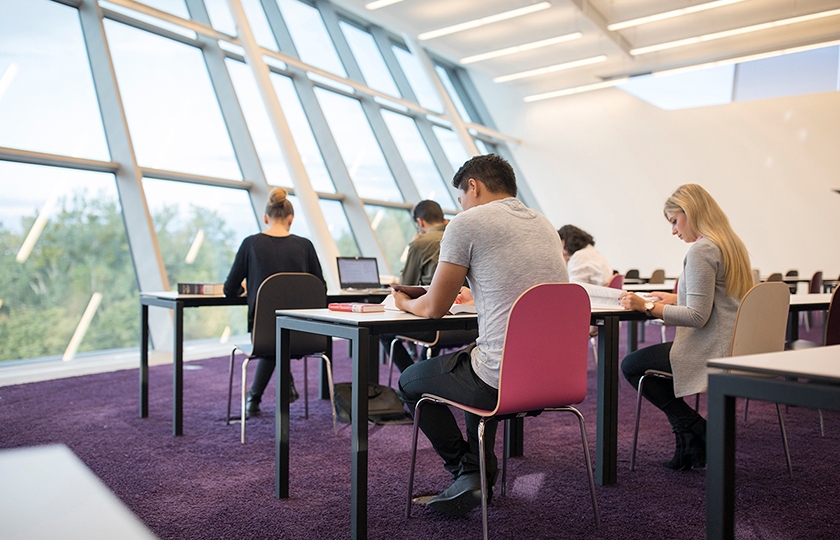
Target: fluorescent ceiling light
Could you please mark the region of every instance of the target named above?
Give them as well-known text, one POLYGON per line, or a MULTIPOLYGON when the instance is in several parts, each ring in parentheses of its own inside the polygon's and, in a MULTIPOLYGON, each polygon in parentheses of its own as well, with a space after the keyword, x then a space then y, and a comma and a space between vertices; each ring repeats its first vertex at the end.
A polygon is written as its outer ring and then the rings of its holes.
MULTIPOLYGON (((652 73, 653 76, 664 76, 727 65, 736 64, 764 59, 840 45, 840 40, 833 40, 809 45, 794 47, 712 62, 661 71, 652 73)), ((617 86, 627 81, 630 77, 623 78, 549 92, 524 97, 524 102, 531 102, 581 93, 599 89, 617 86)))
POLYGON ((611 31, 615 31, 627 28, 689 14, 716 8, 736 3, 742 2, 744 0, 718 0, 688 7, 621 22, 608 25, 607 29, 611 31))
POLYGON ((671 69, 652 73, 653 76, 661 76, 677 74, 696 70, 748 62, 813 50, 840 45, 840 40, 832 40, 834 41, 824 42, 802 46, 783 49, 717 61, 671 69))
POLYGON ((466 30, 525 15, 547 9, 551 7, 551 3, 547 1, 509 11, 473 20, 432 31, 421 33, 416 37, 420 40, 427 40, 466 30))
POLYGON ((367 3, 364 7, 369 10, 374 10, 394 4, 398 3, 404 0, 377 0, 367 3))
POLYGON ((495 58, 535 49, 573 40, 578 39, 584 35, 580 32, 573 33, 515 46, 462 58, 460 64, 469 64, 495 58))
POLYGON ((534 95, 528 96, 524 98, 524 102, 531 102, 580 93, 586 92, 599 89, 613 87, 627 81, 627 77, 623 78, 586 85, 534 95))
POLYGON ((531 77, 554 72, 573 68, 602 62, 607 59, 607 55, 600 55, 598 56, 554 65, 493 78, 493 82, 498 83, 507 82, 524 78, 531 77))
POLYGON ((742 34, 804 22, 833 16, 840 15, 840 9, 821 12, 785 19, 719 32, 704 35, 650 46, 633 49, 630 52, 631 55, 636 56, 658 51, 729 37, 742 34))

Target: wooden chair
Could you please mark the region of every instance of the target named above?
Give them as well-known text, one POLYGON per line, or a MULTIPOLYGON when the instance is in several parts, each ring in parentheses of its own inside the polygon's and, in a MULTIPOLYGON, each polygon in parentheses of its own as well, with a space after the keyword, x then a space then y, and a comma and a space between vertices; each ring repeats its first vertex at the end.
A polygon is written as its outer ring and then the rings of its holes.
MULTIPOLYGON (((579 403, 585 398, 587 379, 587 338, 590 316, 590 302, 586 291, 577 284, 543 284, 530 288, 517 299, 509 315, 501 363, 497 406, 492 410, 483 410, 430 394, 424 394, 415 407, 406 518, 410 518, 419 423, 423 406, 429 403, 451 406, 481 416, 478 430, 481 480, 483 536, 485 540, 489 538, 487 499, 488 490, 486 473, 484 425, 490 419, 504 420, 542 411, 570 411, 578 417, 596 525, 601 525, 595 492, 594 481, 583 416, 571 405, 579 403)), ((505 496, 506 460, 503 455, 501 485, 501 494, 505 496)))
POLYGON ((665 273, 664 269, 657 269, 652 272, 650 279, 649 277, 648 283, 655 284, 661 284, 665 282, 665 273))
MULTIPOLYGON (((276 355, 276 309, 285 309, 325 308, 327 304, 326 290, 322 281, 314 275, 305 273, 277 273, 266 278, 258 289, 254 313, 254 321, 250 344, 235 345, 231 353, 229 369, 229 384, 226 423, 230 425, 234 362, 237 350, 247 355, 241 366, 241 443, 245 444, 246 422, 247 366, 250 359, 276 355)), ((327 363, 327 368, 334 432, 337 432, 337 426, 333 392, 332 371, 328 352, 331 346, 331 340, 327 337, 308 333, 292 332, 290 358, 304 358, 304 391, 305 417, 308 418, 308 374, 306 357, 317 356, 327 363)))
MULTIPOLYGON (((750 289, 741 301, 738 310, 730 346, 730 356, 739 356, 784 350, 784 339, 790 300, 789 290, 785 282, 759 283, 750 289)), ((636 413, 630 463, 631 472, 635 467, 635 457, 636 453, 643 384, 645 377, 673 378, 673 374, 656 370, 648 370, 640 380, 637 394, 636 413)), ((778 404, 776 404, 777 412, 789 474, 792 478, 792 467, 784 421, 778 404)))

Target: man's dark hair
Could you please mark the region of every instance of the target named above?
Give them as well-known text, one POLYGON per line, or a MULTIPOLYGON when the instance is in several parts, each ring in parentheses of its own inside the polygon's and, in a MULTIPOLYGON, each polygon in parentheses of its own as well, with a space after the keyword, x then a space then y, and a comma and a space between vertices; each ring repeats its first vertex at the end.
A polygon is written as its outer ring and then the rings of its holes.
POLYGON ((487 154, 474 157, 464 163, 454 176, 452 182, 453 187, 466 191, 468 179, 472 178, 483 183, 487 190, 497 194, 502 193, 515 197, 517 193, 516 179, 512 166, 505 160, 496 154, 487 154))
POLYGON ((586 246, 595 244, 594 238, 589 234, 581 229, 572 225, 565 225, 558 230, 558 234, 563 242, 565 250, 571 255, 577 251, 586 247, 586 246))
POLYGON ((431 224, 438 224, 444 222, 444 214, 439 204, 432 200, 422 200, 414 207, 413 214, 413 219, 422 219, 431 224))

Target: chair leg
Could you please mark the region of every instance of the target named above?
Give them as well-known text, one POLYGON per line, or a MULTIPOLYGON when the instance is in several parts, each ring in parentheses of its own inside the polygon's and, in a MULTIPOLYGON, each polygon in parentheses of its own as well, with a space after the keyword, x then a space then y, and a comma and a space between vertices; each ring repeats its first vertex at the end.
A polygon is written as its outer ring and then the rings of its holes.
POLYGON ((780 407, 778 403, 776 403, 777 414, 779 421, 780 429, 782 437, 785 455, 790 478, 794 477, 793 476, 792 465, 790 455, 788 440, 784 423, 783 417, 781 413, 780 407))
POLYGON ((483 536, 484 540, 489 540, 488 510, 487 497, 488 490, 486 474, 485 443, 486 445, 485 436, 486 418, 482 417, 478 425, 478 429, 480 476, 481 498, 482 506, 482 514, 483 536))
POLYGON ((744 422, 748 421, 747 420, 748 408, 749 402, 749 398, 746 398, 745 400, 744 411, 744 422))
POLYGON ((242 365, 241 388, 241 444, 245 444, 246 422, 246 407, 247 385, 247 366, 250 360, 250 356, 244 360, 242 365))
POLYGON ((818 409, 819 418, 820 424, 820 432, 822 437, 824 437, 824 420, 823 413, 821 409, 818 409))
POLYGON ((234 365, 235 353, 236 349, 233 349, 230 356, 229 371, 229 384, 227 401, 226 424, 229 426, 231 417, 230 412, 232 400, 232 391, 233 377, 234 365))
POLYGON ((699 415, 700 401, 700 393, 697 393, 695 396, 695 410, 699 415))
POLYGON ((503 498, 506 494, 506 479, 507 457, 507 449, 509 446, 509 420, 503 420, 503 440, 502 463, 501 488, 501 495, 503 498))
POLYGON ((598 360, 598 354, 597 337, 593 336, 590 337, 590 342, 593 352, 595 363, 596 367, 597 366, 598 360))
POLYGON ((393 361, 394 348, 397 342, 402 341, 395 337, 390 344, 390 348, 388 362, 388 370, 389 374, 388 379, 388 386, 392 385, 393 361))
POLYGON ((410 460, 410 468, 408 486, 408 492, 405 515, 407 520, 410 518, 413 490, 413 485, 415 472, 416 454, 421 406, 426 400, 425 398, 421 398, 415 406, 414 417, 412 440, 412 446, 410 460))
POLYGON ((304 399, 305 415, 305 419, 309 419, 308 394, 308 357, 303 357, 301 360, 303 361, 304 375, 304 399))
POLYGON ((663 324, 660 329, 661 331, 661 343, 665 343, 666 341, 666 329, 664 324, 663 324))
POLYGON ((321 359, 326 363, 329 389, 331 412, 332 410, 332 417, 334 432, 335 436, 338 434, 337 421, 335 406, 334 391, 334 386, 333 382, 331 361, 328 355, 324 354, 321 355, 321 359))
POLYGON ((633 437, 631 450, 630 467, 631 473, 635 468, 635 461, 640 417, 640 412, 642 397, 643 382, 646 376, 644 375, 640 378, 637 392, 636 409, 635 413, 633 437))
POLYGON ((596 524, 596 528, 600 528, 600 515, 596 497, 594 477, 592 464, 585 427, 585 421, 583 416, 575 407, 565 407, 558 410, 571 412, 577 416, 579 423, 585 460, 585 464, 587 469, 591 498, 596 524))

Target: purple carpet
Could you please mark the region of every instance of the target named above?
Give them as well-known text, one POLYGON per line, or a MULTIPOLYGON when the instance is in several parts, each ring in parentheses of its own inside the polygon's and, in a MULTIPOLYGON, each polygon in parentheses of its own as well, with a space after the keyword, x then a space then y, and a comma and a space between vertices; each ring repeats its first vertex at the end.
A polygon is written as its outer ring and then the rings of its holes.
MULTIPOLYGON (((151 367, 149 419, 138 419, 138 376, 135 370, 0 388, 0 448, 62 443, 69 446, 157 536, 175 539, 263 538, 300 539, 349 538, 350 426, 342 424, 338 437, 332 434, 329 402, 314 399, 317 382, 310 369, 310 420, 303 419, 303 399, 292 405, 291 499, 280 501, 273 497, 274 447, 273 382, 263 403, 264 415, 249 422, 248 444, 238 444, 238 425, 224 425, 227 374, 226 358, 187 363, 185 373, 184 437, 171 437, 171 366, 151 367)), ((635 392, 621 380, 618 484, 596 489, 602 515, 602 529, 596 530, 590 504, 577 425, 571 414, 550 413, 525 420, 525 457, 509 460, 507 498, 495 497, 490 512, 490 528, 493 538, 700 539, 705 537, 705 471, 672 472, 659 464, 672 456, 674 440, 664 416, 646 402, 643 406, 636 472, 628 471, 635 392)), ((793 407, 785 413, 795 477, 788 479, 774 405, 752 401, 747 422, 742 419, 743 402, 739 402, 737 469, 736 538, 745 539, 839 538, 840 414, 825 412, 826 436, 821 438, 817 411, 793 407)), ((408 538, 481 538, 480 510, 458 519, 438 515, 417 503, 408 522, 403 516, 410 446, 410 426, 371 427, 370 436, 369 538, 379 539, 408 538)), ((428 443, 421 437, 415 494, 435 494, 448 486, 448 477, 428 443)), ((580 408, 586 418, 590 446, 594 457, 595 397, 594 364, 590 361, 589 395, 580 408)), ((350 380, 346 345, 336 342, 335 380, 350 380)), ((302 362, 292 363, 299 390, 303 387, 302 362)), ((649 345, 659 332, 647 331, 649 345)), ((817 331, 802 336, 815 339, 817 331)))

